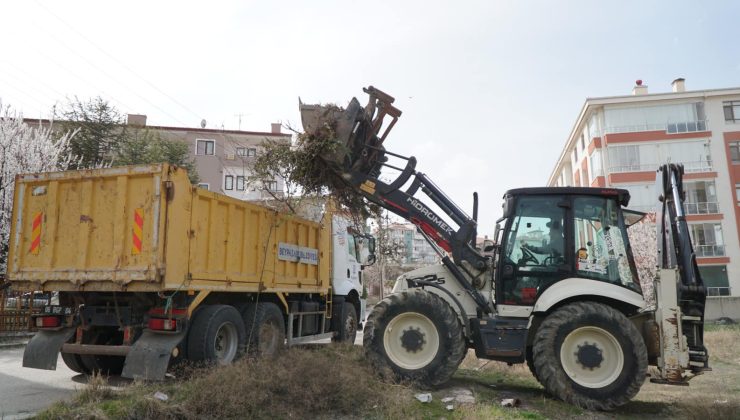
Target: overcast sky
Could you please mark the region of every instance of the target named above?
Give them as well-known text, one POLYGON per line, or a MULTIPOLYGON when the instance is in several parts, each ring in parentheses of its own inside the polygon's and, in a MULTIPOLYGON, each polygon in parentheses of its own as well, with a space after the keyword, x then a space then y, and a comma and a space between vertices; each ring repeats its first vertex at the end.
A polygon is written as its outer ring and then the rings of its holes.
POLYGON ((688 90, 740 86, 740 2, 640 1, 516 1, 446 2, 424 1, 259 1, 140 1, 121 2, 82 1, 4 1, 0 7, 0 99, 28 117, 48 117, 53 105, 75 95, 83 99, 101 95, 125 113, 147 114, 149 125, 196 126, 205 118, 209 128, 239 129, 239 113, 243 130, 269 131, 271 121, 299 125, 297 101, 346 104, 353 95, 365 102, 361 87, 373 85, 396 97, 396 104, 404 113, 385 145, 389 150, 418 157, 418 169, 428 174, 464 208, 470 212, 473 190, 481 194, 481 232, 492 233, 494 220, 501 215, 501 197, 508 188, 545 185, 585 98, 629 94, 636 79, 643 79, 652 93, 669 91, 672 79, 684 76, 688 90))

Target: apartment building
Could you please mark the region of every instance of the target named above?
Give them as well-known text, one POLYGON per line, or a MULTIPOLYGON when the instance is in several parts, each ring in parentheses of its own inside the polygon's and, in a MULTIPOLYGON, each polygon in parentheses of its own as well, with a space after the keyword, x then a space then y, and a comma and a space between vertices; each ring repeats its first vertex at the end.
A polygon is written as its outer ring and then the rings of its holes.
POLYGON ((390 246, 396 248, 400 256, 402 265, 427 265, 437 263, 441 260, 434 249, 419 231, 417 227, 410 223, 392 223, 387 226, 390 246))
POLYGON ((129 114, 128 125, 143 126, 157 132, 165 139, 185 142, 189 146, 191 154, 194 158, 200 178, 200 187, 236 198, 249 201, 266 200, 282 196, 284 189, 284 180, 279 178, 261 180, 253 179, 250 169, 264 141, 291 142, 291 134, 281 133, 281 124, 273 123, 269 132, 209 129, 202 127, 182 127, 146 126, 146 116, 129 114))
POLYGON ((548 186, 584 186, 625 188, 631 193, 630 208, 646 212, 654 211, 657 199, 655 188, 655 171, 661 163, 684 163, 686 198, 685 210, 701 273, 711 297, 740 296, 740 87, 694 91, 686 91, 684 78, 672 81, 670 93, 648 93, 648 87, 638 80, 629 96, 587 98, 548 181, 548 186))

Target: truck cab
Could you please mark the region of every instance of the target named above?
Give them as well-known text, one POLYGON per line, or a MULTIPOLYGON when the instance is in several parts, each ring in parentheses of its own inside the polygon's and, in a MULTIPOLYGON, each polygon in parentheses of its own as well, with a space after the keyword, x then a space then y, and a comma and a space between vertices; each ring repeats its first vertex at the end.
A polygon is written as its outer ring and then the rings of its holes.
POLYGON ((332 261, 332 285, 334 295, 345 296, 356 304, 360 303, 355 308, 358 322, 361 326, 364 321, 366 310, 366 302, 364 290, 365 286, 362 271, 364 267, 374 262, 375 240, 372 236, 358 232, 349 219, 336 214, 332 219, 333 244, 332 261))

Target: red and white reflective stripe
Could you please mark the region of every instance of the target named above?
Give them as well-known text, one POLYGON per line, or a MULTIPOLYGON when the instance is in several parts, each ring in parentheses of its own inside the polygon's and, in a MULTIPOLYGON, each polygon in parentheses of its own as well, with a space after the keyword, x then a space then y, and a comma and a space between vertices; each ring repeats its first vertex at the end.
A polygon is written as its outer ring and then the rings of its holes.
POLYGON ((143 215, 143 209, 137 208, 134 212, 134 223, 132 233, 132 254, 136 255, 140 254, 142 250, 143 232, 143 226, 144 222, 143 215))
POLYGON ((40 247, 43 215, 42 211, 34 214, 32 225, 31 243, 29 251, 31 254, 38 255, 40 247))

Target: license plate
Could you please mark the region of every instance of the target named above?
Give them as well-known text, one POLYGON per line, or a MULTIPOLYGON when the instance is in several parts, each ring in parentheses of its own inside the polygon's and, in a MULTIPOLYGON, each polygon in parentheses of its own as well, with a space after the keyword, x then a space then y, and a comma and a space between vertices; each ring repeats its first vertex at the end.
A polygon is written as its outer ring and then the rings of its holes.
POLYGON ((42 312, 43 314, 60 315, 70 315, 74 312, 72 307, 67 307, 55 305, 48 305, 44 307, 42 312))

